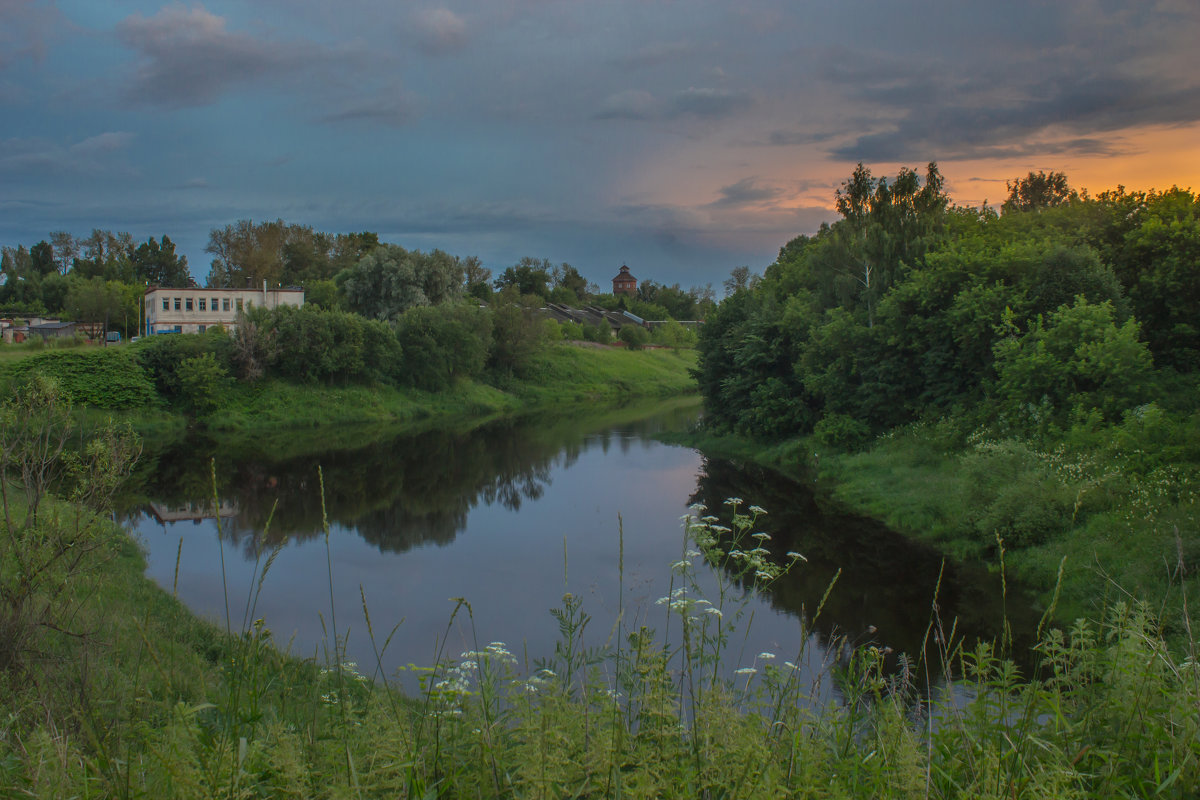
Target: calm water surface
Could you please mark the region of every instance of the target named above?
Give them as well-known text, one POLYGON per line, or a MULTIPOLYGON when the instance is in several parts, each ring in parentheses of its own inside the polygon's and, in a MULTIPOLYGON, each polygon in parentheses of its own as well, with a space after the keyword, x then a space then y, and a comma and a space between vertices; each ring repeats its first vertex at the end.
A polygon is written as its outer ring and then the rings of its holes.
MULTIPOLYGON (((994 637, 1003 617, 999 581, 982 570, 951 564, 869 520, 824 512, 808 488, 765 470, 657 442, 652 435, 692 425, 700 410, 693 401, 665 405, 560 419, 500 422, 467 432, 437 431, 399 436, 379 430, 322 431, 323 441, 293 433, 279 440, 221 445, 195 438, 151 457, 132 522, 147 549, 150 575, 198 613, 225 625, 226 607, 236 630, 249 618, 260 618, 294 654, 324 658, 336 624, 350 657, 368 674, 379 669, 365 627, 363 597, 379 641, 400 623, 383 658, 382 673, 391 677, 400 666, 432 664, 439 651, 452 655, 499 640, 528 663, 552 653, 558 629, 548 610, 561 604, 565 591, 583 597, 590 616, 587 645, 605 645, 622 606, 626 630, 643 624, 661 631, 666 627, 666 608, 654 602, 672 589, 670 566, 685 550, 680 518, 697 501, 719 510, 728 496, 769 509, 758 527, 770 533, 773 552, 799 551, 807 558, 766 594, 747 603, 754 619, 737 633, 728 667, 747 666, 764 650, 793 661, 803 646, 813 679, 838 655, 827 647, 836 635, 916 654, 924 641, 935 586, 941 570, 940 615, 969 636, 994 637), (838 568, 843 572, 815 626, 808 621, 838 568), (279 546, 252 613, 248 609, 266 556, 279 546), (211 509, 213 460, 221 505, 219 524, 211 509), (323 532, 319 467, 323 476, 329 543, 323 532), (471 604, 450 623, 457 597, 471 604)), ((1020 638, 1027 636, 1037 617, 1009 588, 1008 613, 1020 638)), ((705 595, 715 599, 716 577, 702 580, 705 595)))

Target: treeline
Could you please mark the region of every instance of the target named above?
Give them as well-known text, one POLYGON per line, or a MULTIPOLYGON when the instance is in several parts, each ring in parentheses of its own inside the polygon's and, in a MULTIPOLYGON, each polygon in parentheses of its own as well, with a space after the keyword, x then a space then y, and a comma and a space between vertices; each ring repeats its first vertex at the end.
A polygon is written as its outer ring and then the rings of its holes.
POLYGON ((905 168, 894 179, 876 178, 861 164, 835 195, 841 220, 787 243, 759 280, 743 280, 709 318, 701 332, 698 376, 710 424, 762 437, 783 437, 814 433, 830 443, 853 446, 878 433, 915 420, 948 414, 1013 435, 1058 433, 1078 424, 1107 425, 1155 397, 1154 386, 1173 375, 1195 375, 1200 365, 1200 199, 1188 190, 1129 192, 1120 187, 1094 197, 1071 190, 1062 173, 1032 173, 1008 184, 1009 196, 1000 211, 951 205, 935 163, 922 176, 905 168))
POLYGON ((137 334, 141 299, 147 285, 188 286, 191 281, 186 257, 176 253, 174 244, 167 235, 137 243, 129 233, 95 229, 86 238, 77 238, 64 231, 58 231, 27 249, 24 245, 3 248, 0 252, 0 313, 32 315, 61 315, 80 322, 105 324, 106 328, 132 335, 137 334))
MULTIPOLYGON (((635 298, 601 292, 568 263, 553 264, 550 260, 525 257, 496 276, 475 256, 457 257, 439 249, 423 252, 381 242, 375 232, 332 234, 280 220, 264 222, 240 221, 211 231, 206 252, 213 256, 206 282, 207 287, 238 288, 263 285, 304 287, 307 303, 329 310, 349 311, 388 322, 413 306, 431 305, 466 296, 490 303, 499 292, 574 306, 595 305, 611 310, 625 309, 647 320, 702 320, 715 305, 712 286, 684 289, 677 283, 670 286, 642 280, 635 298)), ((147 286, 182 287, 195 285, 185 256, 178 255, 169 236, 137 243, 129 233, 96 230, 83 239, 61 230, 32 246, 4 247, 0 271, 0 313, 31 315, 61 315, 80 322, 96 323, 129 336, 138 334, 140 300, 147 286)))

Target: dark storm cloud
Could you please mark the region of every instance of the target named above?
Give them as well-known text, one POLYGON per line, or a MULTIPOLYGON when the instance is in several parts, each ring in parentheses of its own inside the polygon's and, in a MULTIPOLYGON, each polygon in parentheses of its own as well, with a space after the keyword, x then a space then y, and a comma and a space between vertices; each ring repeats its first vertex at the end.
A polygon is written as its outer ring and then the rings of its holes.
POLYGON ((764 186, 758 183, 757 179, 748 177, 737 182, 719 189, 720 198, 707 206, 716 209, 729 209, 755 205, 779 198, 782 194, 782 190, 774 187, 764 186))
POLYGON ((689 115, 704 118, 723 118, 747 110, 754 104, 754 98, 750 93, 742 91, 734 91, 716 88, 699 88, 691 87, 674 95, 669 106, 668 113, 673 116, 682 116, 689 115))
POLYGON ((834 132, 779 129, 768 134, 767 143, 774 146, 791 146, 811 144, 827 141, 835 136, 834 132))
POLYGON ((1030 155, 1040 153, 1112 154, 1112 146, 1092 136, 1070 135, 1094 132, 1111 132, 1140 126, 1196 122, 1200 119, 1200 86, 1168 87, 1157 81, 1112 77, 1100 79, 1063 82, 1047 81, 1025 87, 1023 99, 1016 101, 995 100, 989 104, 963 102, 970 98, 966 91, 956 102, 942 105, 921 105, 907 109, 901 118, 881 131, 867 134, 830 152, 837 158, 854 161, 896 161, 930 158, 986 158, 1030 155))
POLYGON ((342 103, 337 109, 319 117, 320 121, 329 123, 350 122, 359 122, 390 127, 400 127, 408 124, 417 117, 416 100, 400 86, 372 95, 342 103))
POLYGON ((309 88, 324 81, 333 82, 359 60, 352 50, 336 51, 311 41, 284 41, 254 36, 227 28, 226 20, 199 7, 167 6, 150 18, 136 13, 117 24, 116 35, 125 46, 138 53, 140 58, 124 96, 134 104, 178 108, 211 105, 232 88, 259 80, 274 80, 297 84, 301 75, 309 79, 309 88))

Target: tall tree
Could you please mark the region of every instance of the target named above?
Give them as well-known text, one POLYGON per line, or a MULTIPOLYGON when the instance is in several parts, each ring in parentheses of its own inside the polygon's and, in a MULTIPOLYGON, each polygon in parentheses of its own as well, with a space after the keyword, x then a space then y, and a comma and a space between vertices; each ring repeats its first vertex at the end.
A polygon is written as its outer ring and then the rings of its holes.
POLYGON ((50 242, 53 247, 56 263, 60 274, 65 275, 71 268, 75 259, 79 253, 79 244, 73 235, 65 231, 53 231, 50 235, 50 242))
POLYGON ((1027 176, 1005 183, 1010 194, 1002 206, 1003 213, 1010 213, 1016 211, 1036 211, 1061 205, 1079 196, 1069 187, 1065 173, 1040 171, 1036 174, 1031 171, 1027 176))
POLYGON ((409 251, 397 245, 387 244, 372 250, 355 266, 340 273, 337 279, 350 309, 370 318, 388 321, 393 320, 409 308, 443 303, 461 297, 463 282, 462 260, 437 249, 427 254, 418 251, 409 251))
POLYGON ((52 272, 57 271, 57 265, 55 261, 53 247, 47 242, 43 240, 34 245, 30 249, 30 267, 40 276, 52 272))
POLYGON ((134 251, 131 259, 137 280, 146 282, 152 286, 173 287, 185 287, 191 284, 191 277, 188 268, 186 256, 176 256, 175 246, 168 236, 162 235, 161 243, 151 237, 134 251))
POLYGON ((494 285, 497 291, 512 287, 521 295, 537 295, 547 299, 551 293, 550 284, 552 278, 553 264, 547 259, 539 259, 531 257, 523 257, 516 265, 507 268, 495 281, 494 285))

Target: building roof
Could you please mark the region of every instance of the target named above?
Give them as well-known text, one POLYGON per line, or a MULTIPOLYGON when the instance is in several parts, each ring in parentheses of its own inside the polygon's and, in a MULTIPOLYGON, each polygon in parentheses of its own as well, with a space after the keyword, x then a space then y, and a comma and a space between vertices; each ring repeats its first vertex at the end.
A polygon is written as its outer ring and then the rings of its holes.
POLYGON ((613 278, 614 281, 619 280, 636 280, 636 278, 630 274, 629 268, 622 264, 618 275, 613 278))

